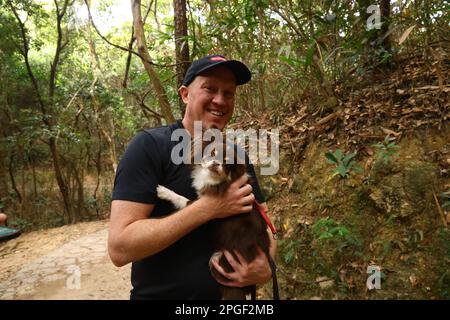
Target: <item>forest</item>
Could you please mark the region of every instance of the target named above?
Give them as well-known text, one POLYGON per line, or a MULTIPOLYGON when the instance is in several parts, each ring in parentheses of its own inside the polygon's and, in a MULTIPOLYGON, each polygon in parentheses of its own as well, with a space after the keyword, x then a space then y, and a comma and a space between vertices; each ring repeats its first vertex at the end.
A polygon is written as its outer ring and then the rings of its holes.
MULTIPOLYGON (((0 0, 0 212, 8 213, 10 225, 25 232, 108 218, 115 172, 128 142, 141 130, 168 124, 183 117, 185 108, 178 91, 190 62, 208 54, 218 54, 244 62, 252 72, 252 81, 238 89, 231 128, 278 129, 280 133, 279 171, 275 175, 258 177, 269 206, 269 213, 280 232, 278 255, 282 299, 450 299, 450 164, 449 3, 442 0, 349 0, 345 1, 315 0, 296 1, 290 0, 172 0, 0 0), (382 290, 369 290, 366 281, 370 265, 381 266, 382 290)), ((270 283, 259 290, 260 297, 271 297, 271 287, 270 283)))

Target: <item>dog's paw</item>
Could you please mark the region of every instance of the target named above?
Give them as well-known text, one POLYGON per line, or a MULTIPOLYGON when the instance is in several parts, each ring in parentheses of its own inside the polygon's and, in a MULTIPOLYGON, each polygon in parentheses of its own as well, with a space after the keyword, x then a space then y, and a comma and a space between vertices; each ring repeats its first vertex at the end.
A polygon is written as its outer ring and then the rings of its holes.
POLYGON ((156 189, 158 198, 169 201, 173 202, 175 197, 174 196, 174 192, 167 188, 161 185, 158 185, 156 189))
POLYGON ((213 259, 219 261, 223 254, 223 252, 221 251, 217 251, 213 253, 209 260, 209 265, 210 269, 214 269, 214 265, 213 267, 212 262, 213 259))
POLYGON ((177 194, 171 190, 163 186, 159 185, 158 185, 156 189, 158 198, 169 201, 178 209, 181 209, 187 206, 189 199, 186 198, 177 194))

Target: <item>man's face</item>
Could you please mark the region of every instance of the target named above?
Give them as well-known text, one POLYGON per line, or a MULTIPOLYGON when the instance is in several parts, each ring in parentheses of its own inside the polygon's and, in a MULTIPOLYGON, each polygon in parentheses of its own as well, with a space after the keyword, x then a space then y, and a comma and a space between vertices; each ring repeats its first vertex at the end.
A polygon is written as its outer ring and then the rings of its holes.
POLYGON ((219 66, 210 69, 195 78, 193 82, 187 87, 181 87, 180 92, 183 100, 186 104, 186 112, 183 120, 183 124, 189 131, 192 130, 194 121, 202 121, 203 127, 208 128, 215 127, 221 131, 229 121, 233 113, 234 109, 236 86, 236 80, 234 74, 227 68, 223 66, 219 66))

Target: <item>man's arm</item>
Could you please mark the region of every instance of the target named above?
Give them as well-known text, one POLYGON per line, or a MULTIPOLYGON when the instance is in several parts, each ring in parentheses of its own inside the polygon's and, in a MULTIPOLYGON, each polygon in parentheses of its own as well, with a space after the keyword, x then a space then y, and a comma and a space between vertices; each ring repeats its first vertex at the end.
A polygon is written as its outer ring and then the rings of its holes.
POLYGON ((163 218, 148 219, 154 208, 154 204, 145 204, 120 200, 112 201, 108 243, 108 249, 111 259, 116 266, 122 266, 130 262, 137 261, 157 253, 163 250, 202 224, 212 219, 226 217, 232 215, 251 211, 255 196, 251 193, 252 187, 246 183, 248 179, 245 175, 230 185, 224 196, 205 195, 187 207, 163 218))
POLYGON ((198 211, 198 203, 195 203, 173 214, 163 218, 157 219, 148 219, 155 206, 151 204, 143 204, 120 200, 116 200, 112 202, 108 246, 111 259, 116 266, 122 266, 130 262, 137 261, 154 254, 166 248, 189 232, 208 220, 208 216, 206 212, 198 211))

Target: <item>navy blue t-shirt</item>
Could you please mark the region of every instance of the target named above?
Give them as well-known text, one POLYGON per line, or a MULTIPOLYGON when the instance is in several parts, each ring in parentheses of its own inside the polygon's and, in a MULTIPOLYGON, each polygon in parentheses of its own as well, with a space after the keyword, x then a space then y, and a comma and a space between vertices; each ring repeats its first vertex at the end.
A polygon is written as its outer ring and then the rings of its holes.
MULTIPOLYGON (((164 217, 176 211, 171 203, 157 197, 156 188, 158 183, 191 200, 197 199, 197 192, 192 186, 191 171, 189 166, 184 164, 175 165, 171 160, 171 150, 179 141, 171 141, 172 132, 177 129, 184 129, 181 120, 173 124, 139 132, 129 144, 119 164, 115 179, 112 200, 124 200, 155 205, 150 218, 164 217)), ((132 281, 131 299, 220 299, 219 285, 210 274, 208 263, 214 249, 210 240, 210 224, 206 223, 186 235, 164 250, 132 264, 131 283, 132 281)), ((247 162, 248 172, 253 178, 252 186, 254 195, 259 202, 265 201, 257 181, 253 166, 247 162)))

